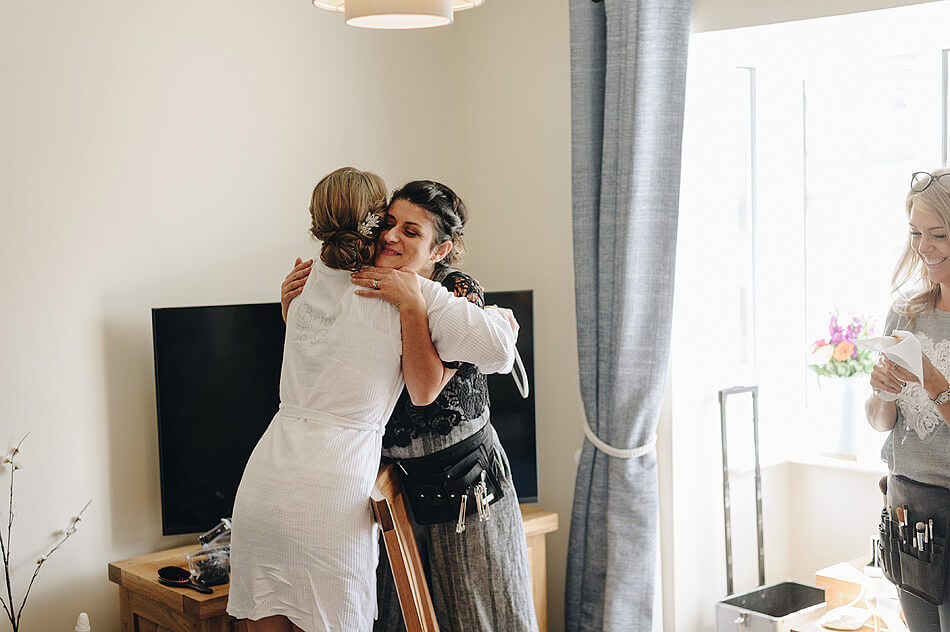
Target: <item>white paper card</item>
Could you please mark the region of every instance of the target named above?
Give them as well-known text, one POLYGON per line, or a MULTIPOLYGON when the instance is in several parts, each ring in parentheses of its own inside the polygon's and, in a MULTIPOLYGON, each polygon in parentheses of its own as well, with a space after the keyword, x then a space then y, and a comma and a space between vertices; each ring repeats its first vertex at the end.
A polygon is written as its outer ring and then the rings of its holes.
MULTIPOLYGON (((887 358, 913 374, 923 384, 922 352, 920 342, 913 333, 901 330, 894 330, 891 336, 876 337, 856 340, 855 344, 883 354, 887 358)), ((884 391, 880 391, 877 396, 886 401, 894 401, 899 395, 884 391)))

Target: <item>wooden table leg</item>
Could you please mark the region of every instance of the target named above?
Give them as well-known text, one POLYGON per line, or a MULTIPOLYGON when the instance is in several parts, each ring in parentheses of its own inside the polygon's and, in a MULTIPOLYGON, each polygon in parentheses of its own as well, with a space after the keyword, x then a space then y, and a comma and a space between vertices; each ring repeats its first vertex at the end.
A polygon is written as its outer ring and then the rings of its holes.
POLYGON ((134 619, 134 614, 131 605, 131 596, 128 589, 120 587, 120 626, 121 632, 135 632, 134 619))
POLYGON ((547 628, 546 595, 546 568, 545 535, 532 535, 526 538, 527 543, 530 575, 532 579, 532 586, 533 598, 540 632, 546 632, 547 628))

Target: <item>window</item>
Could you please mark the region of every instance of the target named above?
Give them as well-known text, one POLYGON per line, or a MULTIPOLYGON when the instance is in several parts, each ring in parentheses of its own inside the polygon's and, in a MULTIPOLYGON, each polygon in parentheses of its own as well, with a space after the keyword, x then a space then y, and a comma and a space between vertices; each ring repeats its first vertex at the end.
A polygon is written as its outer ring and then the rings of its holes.
MULTIPOLYGON (((946 163, 948 139, 947 65, 950 37, 938 28, 950 20, 950 8, 940 3, 826 19, 697 35, 692 38, 688 82, 672 356, 674 418, 702 419, 705 437, 719 446, 717 389, 751 382, 760 386, 761 445, 764 462, 779 462, 818 451, 833 451, 826 426, 810 427, 815 421, 816 376, 805 368, 809 342, 826 336, 829 312, 868 314, 880 333, 890 298, 890 277, 907 233, 903 202, 911 172, 946 163)), ((751 467, 748 404, 739 402, 728 412, 738 445, 729 452, 746 460, 735 468, 751 467)), ((861 432, 860 454, 871 460, 883 437, 861 432)))

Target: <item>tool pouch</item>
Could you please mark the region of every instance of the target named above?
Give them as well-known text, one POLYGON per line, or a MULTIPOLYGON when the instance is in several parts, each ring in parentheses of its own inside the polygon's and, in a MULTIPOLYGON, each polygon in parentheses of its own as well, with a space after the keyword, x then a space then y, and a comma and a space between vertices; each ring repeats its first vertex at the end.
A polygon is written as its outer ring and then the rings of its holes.
POLYGON ((500 482, 504 470, 488 424, 473 435, 448 448, 423 457, 397 460, 397 466, 403 471, 403 485, 416 523, 422 525, 456 522, 459 518, 460 498, 466 494, 469 500, 465 508, 465 515, 478 512, 478 506, 474 499, 476 486, 483 484, 488 505, 494 504, 505 495, 500 482))
POLYGON ((946 546, 950 516, 950 492, 946 488, 924 484, 902 476, 888 475, 887 502, 892 509, 890 518, 884 509, 880 526, 880 555, 885 577, 902 590, 914 595, 933 605, 941 605, 943 601, 946 573, 946 546), (926 524, 933 519, 933 535, 923 549, 914 546, 914 525, 918 520, 926 524), (903 526, 903 534, 893 509, 905 505, 910 516, 909 524, 903 526))

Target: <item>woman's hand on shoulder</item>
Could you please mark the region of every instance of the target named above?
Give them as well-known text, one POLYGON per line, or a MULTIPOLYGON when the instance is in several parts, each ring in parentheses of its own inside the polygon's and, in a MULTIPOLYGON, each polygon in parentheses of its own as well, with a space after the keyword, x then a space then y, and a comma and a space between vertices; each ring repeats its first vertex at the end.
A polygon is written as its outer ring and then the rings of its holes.
POLYGON ((401 309, 420 309, 425 312, 426 306, 417 274, 411 270, 402 268, 398 269, 373 267, 367 267, 351 275, 351 282, 366 289, 355 290, 356 295, 381 299, 401 309))
POLYGON ((313 260, 303 261, 298 257, 291 272, 286 276, 281 286, 281 310, 283 319, 286 323, 290 302, 301 293, 312 268, 313 260))

